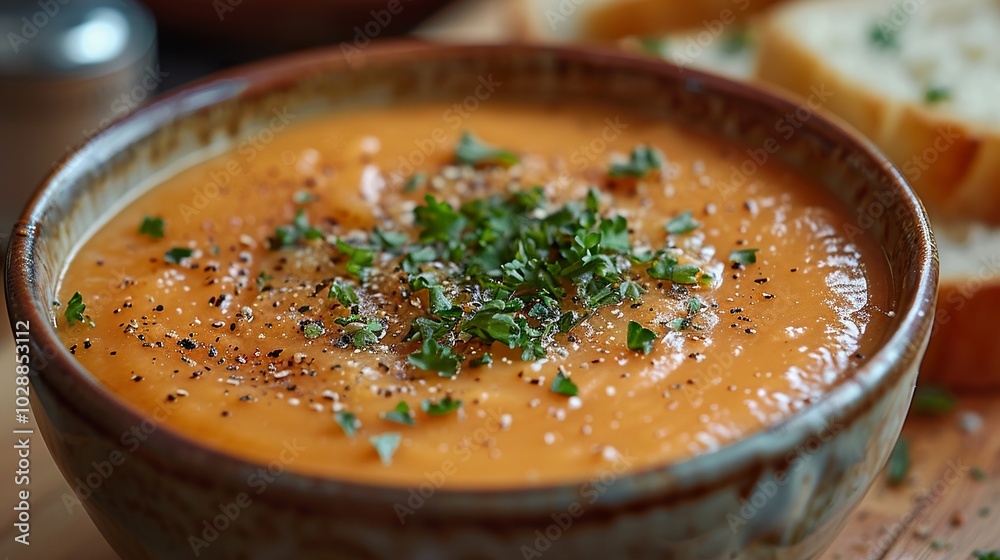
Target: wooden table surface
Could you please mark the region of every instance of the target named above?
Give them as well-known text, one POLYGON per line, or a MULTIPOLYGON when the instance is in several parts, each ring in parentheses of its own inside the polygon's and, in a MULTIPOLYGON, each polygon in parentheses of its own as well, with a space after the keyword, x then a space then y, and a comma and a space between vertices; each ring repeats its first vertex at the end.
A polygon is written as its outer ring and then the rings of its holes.
MULTIPOLYGON (((928 559, 972 559, 972 551, 1000 549, 1000 395, 963 396, 956 411, 940 417, 910 417, 902 433, 910 443, 912 466, 903 484, 890 487, 883 473, 822 560, 928 559), (973 412, 983 421, 980 430, 970 433, 962 427, 960 420, 965 412, 973 412)), ((31 473, 32 515, 31 544, 28 548, 13 542, 13 489, 6 475, 0 485, 0 557, 30 560, 112 560, 116 558, 82 509, 68 510, 62 498, 70 491, 38 436, 33 440, 31 473)), ((460 3, 422 27, 418 35, 440 39, 486 42, 508 39, 503 0, 472 0, 460 3)), ((5 315, 0 328, 0 364, 14 364, 13 347, 5 315)), ((0 396, 0 425, 9 426, 13 423, 13 384, 0 396)), ((3 443, 3 464, 11 465, 14 439, 8 428, 3 443)))

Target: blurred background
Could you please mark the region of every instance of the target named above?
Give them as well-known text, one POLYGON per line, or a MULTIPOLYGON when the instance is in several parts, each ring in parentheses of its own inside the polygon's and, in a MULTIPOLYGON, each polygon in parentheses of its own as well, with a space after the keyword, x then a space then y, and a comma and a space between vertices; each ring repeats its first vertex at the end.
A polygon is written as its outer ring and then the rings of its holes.
MULTIPOLYGON (((0 0, 0 244, 5 252, 9 233, 34 189, 68 152, 155 96, 232 65, 305 48, 363 48, 371 42, 406 36, 420 40, 485 43, 519 40, 565 43, 600 43, 639 56, 652 56, 742 79, 753 78, 754 36, 764 31, 749 26, 769 10, 794 0, 0 0)), ((971 541, 1000 546, 1000 519, 969 496, 983 495, 1000 504, 1000 488, 995 484, 929 493, 952 460, 966 465, 962 477, 989 477, 1000 469, 1000 431, 988 427, 1000 425, 1000 401, 983 395, 958 399, 949 392, 939 391, 926 397, 933 405, 914 414, 907 424, 909 479, 878 484, 825 558, 971 558, 971 541)), ((69 499, 71 490, 50 460, 39 436, 33 436, 31 475, 32 502, 30 547, 15 543, 15 498, 7 473, 15 471, 13 381, 0 390, 0 430, 3 434, 0 469, 0 557, 21 559, 116 559, 84 512, 69 499)), ((14 351, 5 311, 0 324, 0 371, 13 370, 14 351)), ((952 0, 907 0, 895 3, 902 8, 952 0)), ((964 4, 992 4, 992 14, 1000 13, 996 0, 960 0, 964 4)), ((871 36, 892 47, 893 34, 871 36)), ((1000 269, 978 283, 999 282, 1000 269)), ((1000 107, 1000 85, 991 95, 1000 107)), ((1000 33, 988 38, 1000 48, 1000 33)))

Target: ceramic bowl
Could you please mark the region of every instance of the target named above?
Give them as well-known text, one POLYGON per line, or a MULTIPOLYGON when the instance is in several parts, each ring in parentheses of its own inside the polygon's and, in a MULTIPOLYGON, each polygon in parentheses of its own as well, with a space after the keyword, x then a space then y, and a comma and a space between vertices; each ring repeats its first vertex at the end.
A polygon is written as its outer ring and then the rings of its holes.
POLYGON ((48 447, 100 530, 124 559, 224 558, 228 559, 335 558, 346 560, 673 559, 812 559, 830 543, 883 466, 902 425, 931 326, 938 267, 933 237, 924 210, 898 171, 864 139, 809 107, 756 88, 654 61, 604 51, 527 46, 449 46, 392 44, 366 49, 346 60, 339 48, 311 52, 240 68, 164 97, 113 126, 75 152, 46 181, 13 232, 7 271, 8 303, 15 332, 30 322, 33 405, 48 447), (890 266, 894 316, 879 349, 821 399, 783 423, 711 453, 659 468, 617 476, 594 504, 583 498, 587 482, 499 492, 441 488, 401 525, 395 507, 412 499, 414 489, 363 485, 282 472, 260 493, 247 494, 248 477, 264 468, 207 448, 142 415, 105 389, 61 345, 54 329, 53 301, 61 270, 89 229, 148 176, 184 165, 197 152, 231 149, 243 133, 260 128, 282 106, 302 115, 425 100, 462 100, 477 87, 481 76, 502 84, 493 95, 506 100, 543 101, 589 99, 615 104, 747 146, 759 146, 773 135, 776 122, 797 111, 805 124, 773 156, 856 210, 857 219, 843 228, 876 238, 890 266), (123 445, 123 435, 140 430, 144 441, 133 451, 123 445))

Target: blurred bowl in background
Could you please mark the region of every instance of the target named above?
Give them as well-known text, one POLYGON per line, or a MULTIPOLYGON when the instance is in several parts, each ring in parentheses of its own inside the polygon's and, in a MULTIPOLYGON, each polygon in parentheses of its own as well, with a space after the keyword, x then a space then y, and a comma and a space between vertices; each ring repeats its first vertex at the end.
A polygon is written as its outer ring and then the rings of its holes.
POLYGON ((164 27, 209 41, 224 41, 233 46, 248 47, 259 51, 262 43, 274 50, 311 46, 337 41, 371 40, 405 33, 448 3, 450 0, 260 0, 253 1, 235 0, 143 0, 153 11, 159 23, 164 27))

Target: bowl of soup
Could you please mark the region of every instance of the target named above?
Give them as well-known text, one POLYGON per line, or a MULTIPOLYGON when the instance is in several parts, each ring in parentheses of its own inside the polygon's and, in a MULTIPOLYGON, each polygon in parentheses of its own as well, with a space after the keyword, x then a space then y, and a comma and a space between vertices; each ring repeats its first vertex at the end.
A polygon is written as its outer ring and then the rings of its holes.
POLYGON ((123 558, 507 559, 512 558, 813 558, 828 545, 887 459, 902 424, 930 329, 938 262, 926 214, 898 171, 865 140, 819 111, 828 92, 819 84, 812 99, 798 101, 685 69, 605 51, 528 46, 451 46, 392 44, 354 53, 316 51, 239 68, 163 97, 85 144, 48 178, 13 232, 6 278, 11 321, 31 356, 31 397, 45 440, 75 492, 66 507, 83 507, 123 558))

